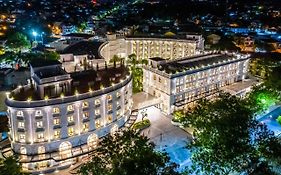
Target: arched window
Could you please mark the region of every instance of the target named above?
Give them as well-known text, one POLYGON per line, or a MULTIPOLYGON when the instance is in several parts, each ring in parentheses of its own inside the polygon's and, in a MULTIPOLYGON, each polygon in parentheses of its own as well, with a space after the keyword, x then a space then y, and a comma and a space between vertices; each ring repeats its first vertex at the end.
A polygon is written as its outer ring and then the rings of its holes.
POLYGON ((96 148, 98 144, 99 140, 98 136, 94 133, 90 135, 89 134, 87 141, 88 146, 90 150, 96 148))
POLYGON ((71 155, 72 144, 69 142, 62 142, 59 147, 59 152, 62 159, 65 159, 71 157, 72 153, 71 155))
POLYGON ((45 147, 43 146, 39 146, 38 149, 39 159, 45 159, 45 153, 44 155, 45 151, 45 147))
POLYGON ((22 159, 26 159, 27 157, 26 153, 27 155, 27 151, 25 147, 20 147, 20 154, 21 154, 20 158, 22 159))
POLYGON ((42 116, 42 111, 40 110, 36 110, 35 112, 35 116, 42 116))

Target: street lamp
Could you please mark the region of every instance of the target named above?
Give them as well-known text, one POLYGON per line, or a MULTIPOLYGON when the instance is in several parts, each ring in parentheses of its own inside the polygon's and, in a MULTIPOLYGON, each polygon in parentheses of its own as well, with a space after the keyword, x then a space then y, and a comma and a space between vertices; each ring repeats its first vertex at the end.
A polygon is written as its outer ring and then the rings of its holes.
POLYGON ((34 40, 36 41, 36 38, 38 34, 36 31, 32 31, 32 35, 34 36, 34 40))

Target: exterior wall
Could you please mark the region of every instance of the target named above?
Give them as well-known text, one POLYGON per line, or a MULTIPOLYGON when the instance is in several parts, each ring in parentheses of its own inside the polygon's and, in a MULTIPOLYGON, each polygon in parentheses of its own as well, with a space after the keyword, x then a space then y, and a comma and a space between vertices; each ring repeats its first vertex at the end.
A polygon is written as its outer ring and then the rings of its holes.
POLYGON ((156 97, 160 98, 163 103, 161 104, 160 105, 160 109, 165 113, 169 113, 170 109, 170 98, 171 80, 168 78, 164 76, 162 76, 146 69, 142 69, 144 70, 143 77, 143 82, 144 92, 145 92, 156 97))
POLYGON ((104 92, 96 96, 94 91, 92 96, 90 92, 82 95, 89 98, 70 98, 78 100, 69 100, 65 99, 65 103, 52 102, 50 98, 50 104, 44 105, 41 101, 37 107, 36 101, 28 107, 19 104, 29 102, 23 102, 19 103, 7 100, 9 122, 10 126, 10 137, 12 148, 15 153, 19 154, 24 168, 33 171, 53 168, 57 168, 73 162, 71 158, 87 153, 92 149, 89 140, 93 135, 97 137, 96 141, 97 143, 99 138, 117 130, 125 124, 129 117, 132 105, 132 83, 130 75, 125 81, 127 83, 120 87, 116 84, 117 89, 110 87, 112 90, 108 92, 105 87, 104 92), (65 145, 70 145, 69 149, 65 150, 59 150, 65 145))
POLYGON ((196 50, 196 42, 195 42, 188 40, 165 39, 156 39, 132 38, 134 39, 127 38, 126 40, 128 41, 131 46, 132 50, 132 54, 133 53, 137 55, 137 59, 146 59, 154 57, 160 57, 166 59, 173 59, 190 56, 194 55, 196 50))
POLYGON ((193 70, 193 73, 186 72, 182 72, 178 74, 169 75, 161 72, 152 68, 146 67, 144 69, 144 91, 156 97, 160 97, 162 102, 161 106, 163 111, 168 114, 172 113, 176 109, 185 107, 185 105, 195 101, 203 97, 209 96, 217 93, 220 88, 224 86, 229 85, 242 80, 246 78, 248 69, 249 59, 239 61, 203 69, 193 70), (159 79, 164 80, 159 83, 159 79))
POLYGON ((196 41, 186 40, 169 39, 157 38, 123 38, 121 39, 110 40, 102 46, 101 45, 100 52, 101 56, 105 58, 106 61, 108 61, 115 55, 122 57, 126 57, 131 54, 136 54, 137 59, 146 59, 154 57, 160 57, 166 59, 172 59, 190 56, 194 55, 196 51, 196 41))

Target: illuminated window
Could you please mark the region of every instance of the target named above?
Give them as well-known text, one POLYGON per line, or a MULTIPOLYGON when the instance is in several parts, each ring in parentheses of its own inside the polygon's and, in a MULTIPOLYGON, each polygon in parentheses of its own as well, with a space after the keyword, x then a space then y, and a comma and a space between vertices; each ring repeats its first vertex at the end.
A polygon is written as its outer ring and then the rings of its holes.
POLYGON ((54 138, 56 139, 60 138, 60 130, 55 130, 54 133, 54 138))
POLYGON ((18 128, 24 128, 24 122, 18 122, 18 128))
POLYGON ((107 95, 107 100, 110 101, 112 100, 112 95, 107 95))
POLYGON ((95 100, 95 105, 100 105, 100 100, 98 99, 95 100))
POLYGON ((60 109, 56 107, 57 108, 53 108, 53 114, 59 114, 60 113, 60 109))
POLYGON ((74 111, 74 106, 72 105, 68 105, 67 108, 68 113, 69 112, 74 111))
POLYGON ((43 146, 39 146, 38 149, 39 159, 45 159, 45 153, 44 155, 45 151, 45 147, 43 146))
POLYGON ((37 128, 42 128, 43 126, 43 121, 37 121, 36 124, 37 128))
POLYGON ((118 93, 117 91, 116 96, 118 99, 121 95, 121 93, 119 92, 118 93))
POLYGON ((60 123, 60 119, 58 118, 54 118, 54 125, 59 125, 60 123))
POLYGON ((67 116, 68 122, 74 122, 74 117, 72 116, 68 116, 68 118, 67 116))
POLYGON ((116 103, 117 108, 118 107, 120 106, 120 102, 118 100, 116 103))
POLYGON ((108 115, 107 118, 107 122, 108 124, 112 122, 112 115, 108 115))
POLYGON ((35 115, 36 116, 42 116, 42 111, 40 110, 36 110, 35 115))
POLYGON ((22 117, 23 115, 23 111, 17 111, 17 114, 15 115, 20 116, 22 117))
POLYGON ((112 109, 112 105, 110 103, 107 108, 108 111, 111 111, 112 109))
POLYGON ((96 128, 100 128, 101 127, 101 123, 100 120, 95 120, 95 126, 96 128))
POLYGON ((87 132, 89 129, 89 124, 88 123, 84 123, 83 126, 83 132, 87 132))
POLYGON ((83 118, 85 119, 89 118, 89 112, 83 112, 83 118))
POLYGON ((116 113, 117 118, 120 118, 121 114, 120 110, 119 109, 116 113))
POLYGON ((68 130, 68 136, 73 136, 74 134, 74 128, 73 127, 69 127, 68 130))
POLYGON ((44 134, 42 133, 38 133, 37 136, 38 141, 39 140, 43 140, 44 138, 44 134))
POLYGON ((156 80, 156 75, 154 74, 153 76, 153 80, 156 80))
POLYGON ((25 135, 23 134, 19 134, 19 140, 20 142, 24 142, 25 140, 25 135))
POLYGON ((87 102, 83 102, 82 104, 82 108, 88 108, 89 107, 89 103, 87 102))
POLYGON ((100 110, 98 109, 95 110, 95 115, 100 115, 100 110))

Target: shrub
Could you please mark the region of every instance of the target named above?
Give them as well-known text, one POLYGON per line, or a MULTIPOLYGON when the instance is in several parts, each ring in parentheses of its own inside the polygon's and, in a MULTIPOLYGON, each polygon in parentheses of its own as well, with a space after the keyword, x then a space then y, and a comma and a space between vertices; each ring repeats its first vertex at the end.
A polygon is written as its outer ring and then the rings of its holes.
POLYGON ((149 119, 146 119, 139 122, 135 122, 137 123, 133 124, 132 128, 135 130, 142 130, 150 126, 151 124, 149 119))

